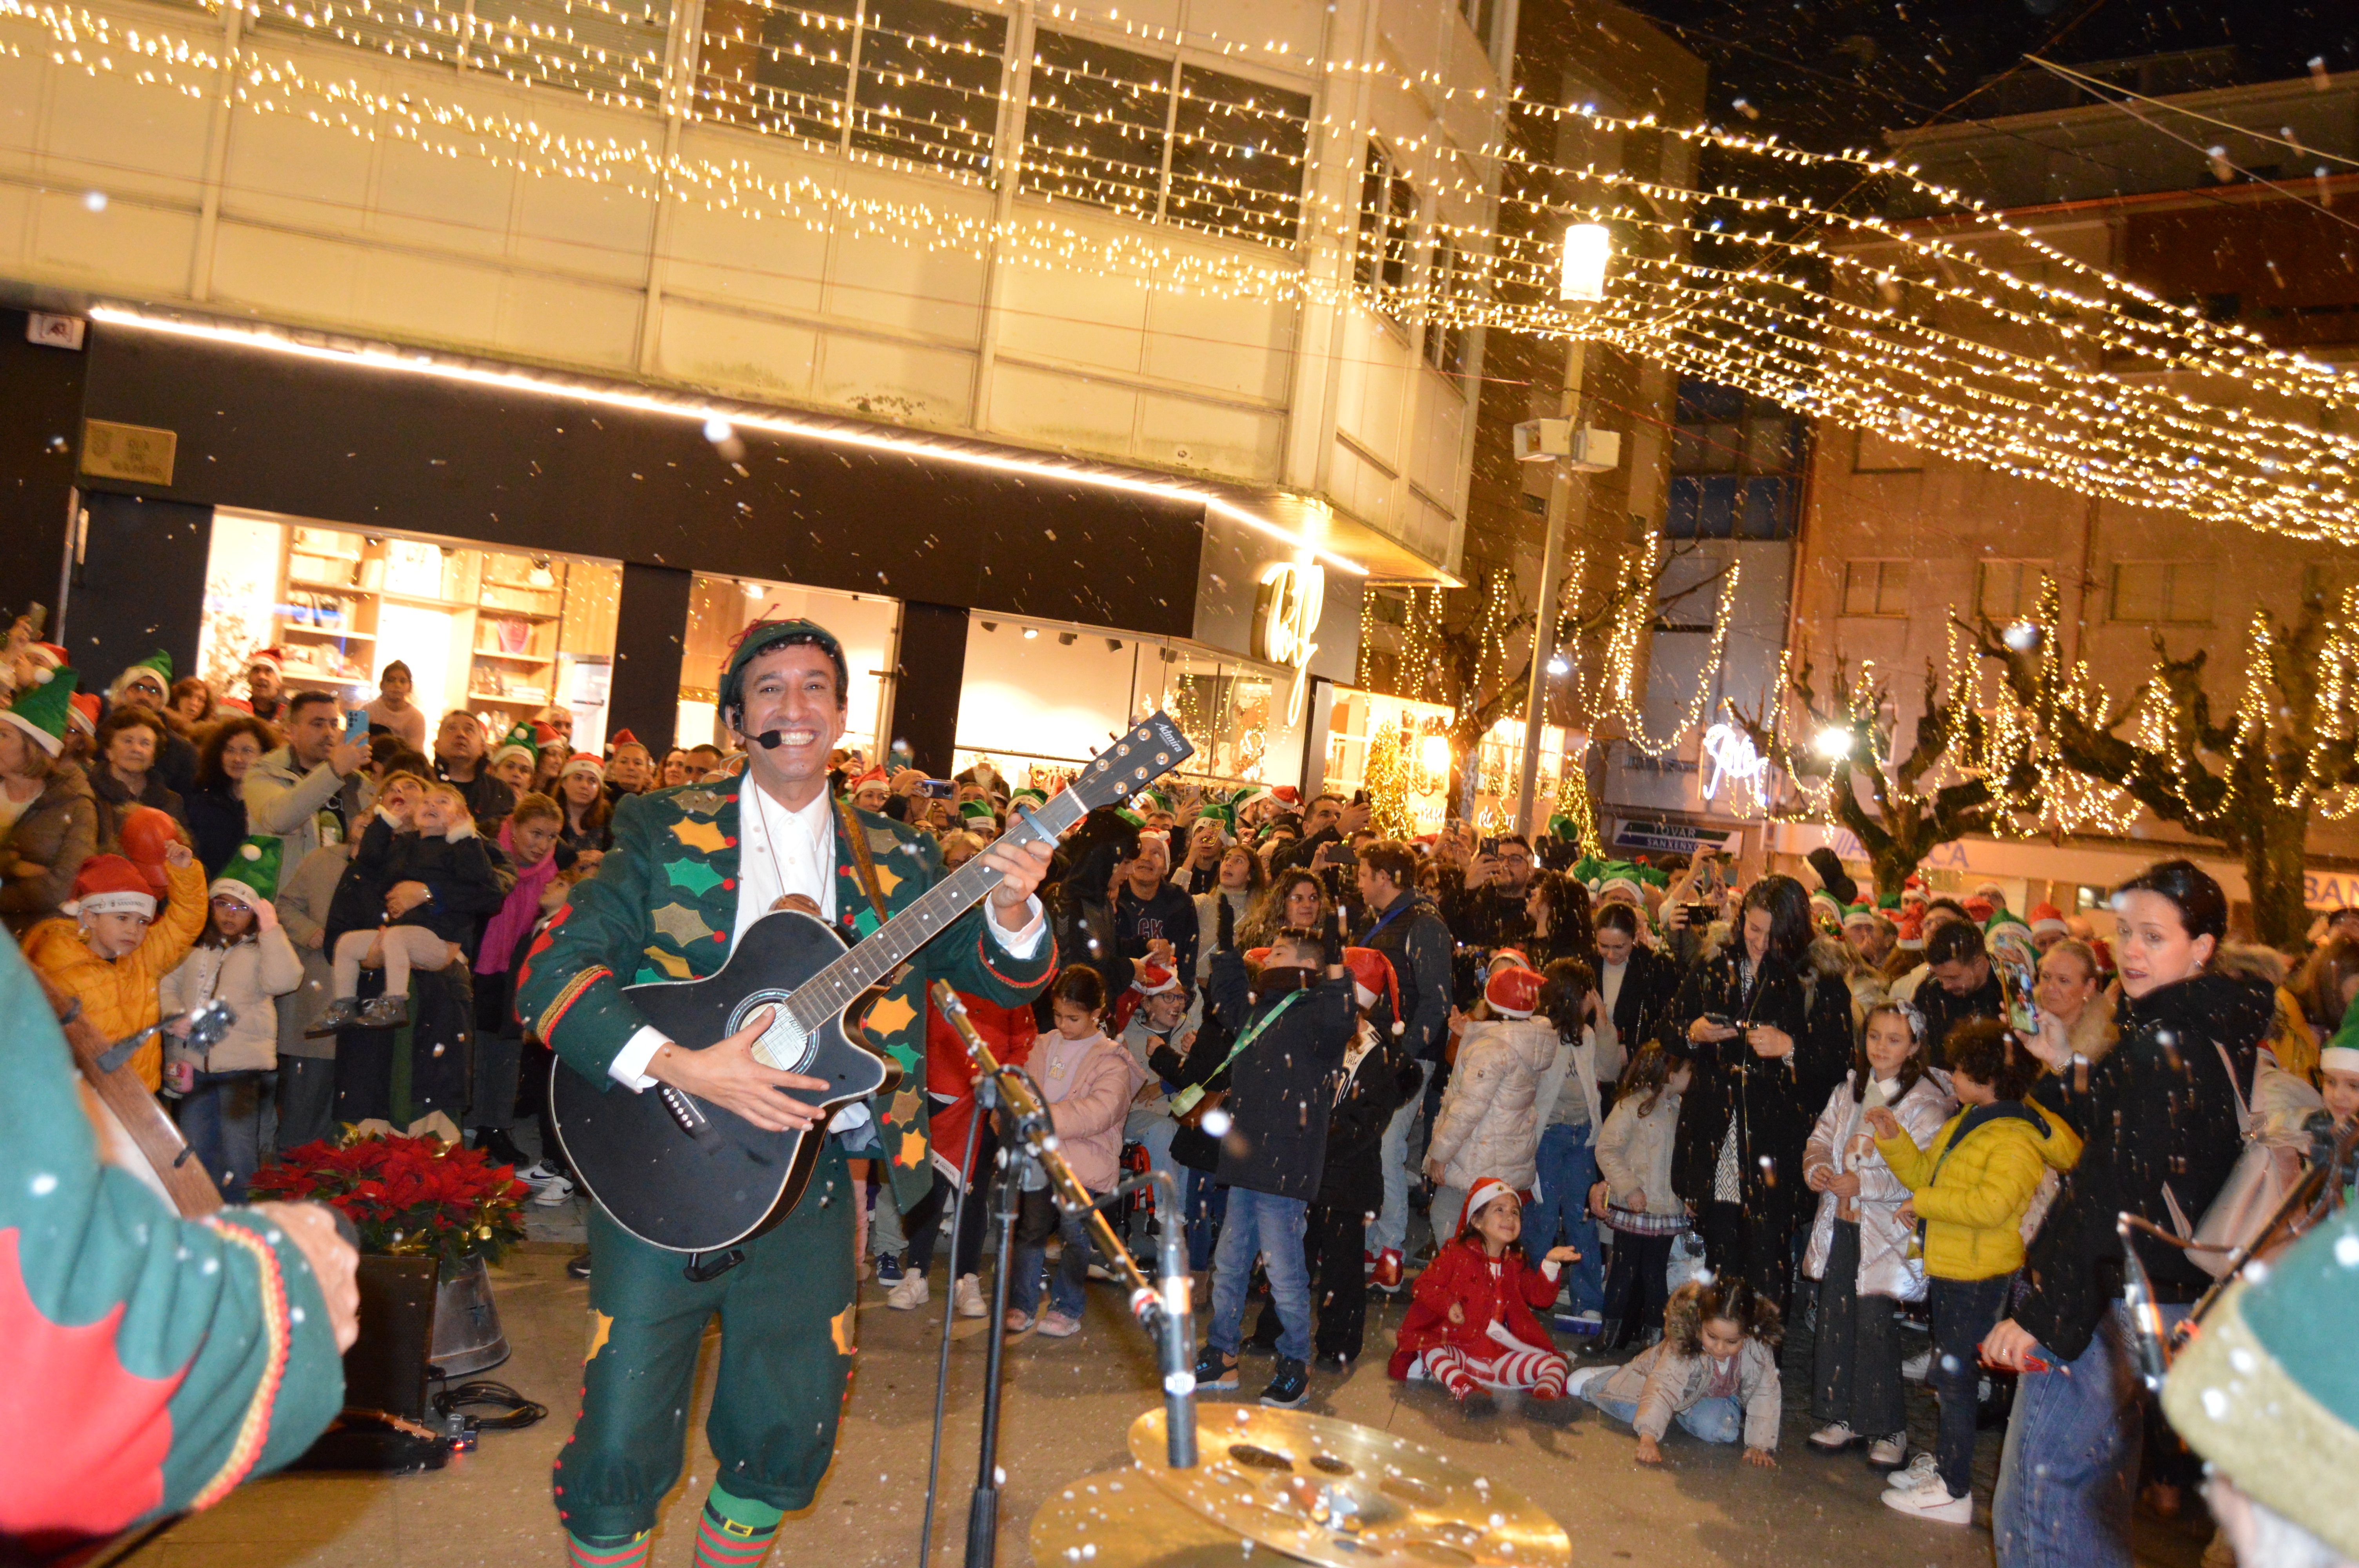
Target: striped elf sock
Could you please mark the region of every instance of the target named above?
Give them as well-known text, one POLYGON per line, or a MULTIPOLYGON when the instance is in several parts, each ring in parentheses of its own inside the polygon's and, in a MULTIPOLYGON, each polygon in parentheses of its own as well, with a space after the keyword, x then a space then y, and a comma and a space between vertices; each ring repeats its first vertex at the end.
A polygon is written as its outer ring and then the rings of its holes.
POLYGON ((568 1568, 647 1568, 651 1548, 652 1531, 645 1531, 632 1536, 583 1538, 567 1533, 568 1568))
POLYGON ((769 1550, 783 1517, 780 1510, 756 1500, 738 1498, 714 1484, 700 1519, 694 1568, 756 1568, 769 1550))

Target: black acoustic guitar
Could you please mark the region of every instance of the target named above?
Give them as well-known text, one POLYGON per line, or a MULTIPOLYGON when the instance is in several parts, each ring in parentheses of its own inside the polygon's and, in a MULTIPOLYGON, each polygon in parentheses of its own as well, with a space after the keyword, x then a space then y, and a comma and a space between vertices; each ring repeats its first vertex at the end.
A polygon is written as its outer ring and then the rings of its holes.
MULTIPOLYGON (((940 881, 854 947, 848 949, 827 923, 792 910, 770 913, 750 927, 720 972, 701 980, 639 984, 624 991, 647 1022, 684 1049, 703 1049, 736 1033, 765 1007, 778 1010, 754 1048, 757 1059, 777 1069, 826 1079, 831 1088, 800 1096, 832 1109, 896 1087, 899 1068, 867 1044, 857 1023, 883 979, 999 884, 999 873, 977 858, 940 881)), ((655 1247, 687 1253, 722 1253, 785 1216, 803 1195, 826 1138, 823 1122, 809 1131, 763 1131, 724 1108, 664 1086, 641 1093, 591 1081, 560 1061, 551 1082, 553 1117, 565 1156, 592 1195, 625 1229, 655 1247)), ((1093 759, 1063 792, 1015 823, 998 843, 1049 842, 1096 807, 1121 803, 1193 754, 1176 723, 1158 711, 1093 759)))

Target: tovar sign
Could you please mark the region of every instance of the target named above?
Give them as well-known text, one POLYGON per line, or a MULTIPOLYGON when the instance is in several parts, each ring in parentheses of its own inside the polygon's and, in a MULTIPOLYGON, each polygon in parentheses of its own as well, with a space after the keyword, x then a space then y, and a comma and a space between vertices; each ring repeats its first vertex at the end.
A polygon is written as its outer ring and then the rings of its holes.
POLYGON ((1289 729, 1301 723, 1308 686, 1307 667, 1318 646, 1312 640, 1323 611, 1324 568, 1313 562, 1279 562, 1271 564, 1261 575, 1254 624, 1254 654, 1266 662, 1292 668, 1294 676, 1286 720, 1289 729))

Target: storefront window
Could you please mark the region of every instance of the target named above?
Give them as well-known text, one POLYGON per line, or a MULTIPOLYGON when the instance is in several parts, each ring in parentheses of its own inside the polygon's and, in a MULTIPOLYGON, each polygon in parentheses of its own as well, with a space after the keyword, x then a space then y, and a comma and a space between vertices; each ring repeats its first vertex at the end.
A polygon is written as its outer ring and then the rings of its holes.
POLYGON ((694 576, 682 673, 677 733, 678 745, 688 746, 707 741, 727 749, 730 741, 721 730, 717 706, 719 678, 741 633, 756 620, 810 619, 832 632, 842 644, 850 676, 842 745, 875 757, 878 731, 889 708, 889 682, 898 642, 899 603, 895 600, 699 573, 694 576))
MULTIPOLYGON (((1418 834, 1439 831, 1448 816, 1452 749, 1448 731, 1451 710, 1445 706, 1338 687, 1326 746, 1325 789, 1346 795, 1364 787, 1378 793, 1397 790, 1400 807, 1418 834)), ((1524 732, 1520 719, 1502 719, 1476 746, 1477 782, 1474 816, 1477 826, 1494 832, 1511 825, 1520 781, 1524 732)), ((1537 791, 1541 798, 1534 821, 1544 825, 1552 812, 1568 739, 1563 730, 1544 727, 1537 791)))
POLYGON ((242 696, 252 654, 267 645, 282 649, 287 687, 332 690, 348 708, 375 697, 384 668, 398 659, 412 673, 412 702, 433 722, 454 708, 473 711, 493 736, 554 706, 571 709, 576 744, 595 749, 604 733, 621 570, 614 563, 419 537, 374 534, 223 508, 213 518, 197 672, 223 696, 242 696))
POLYGON ((1175 718, 1196 749, 1180 778, 1209 783, 1292 783, 1300 772, 1299 734, 1285 728, 1285 704, 1294 676, 1186 644, 1138 638, 1113 632, 1030 623, 978 612, 971 620, 957 733, 956 766, 962 771, 984 757, 1010 780, 1052 787, 1141 718, 1161 708, 1175 718))

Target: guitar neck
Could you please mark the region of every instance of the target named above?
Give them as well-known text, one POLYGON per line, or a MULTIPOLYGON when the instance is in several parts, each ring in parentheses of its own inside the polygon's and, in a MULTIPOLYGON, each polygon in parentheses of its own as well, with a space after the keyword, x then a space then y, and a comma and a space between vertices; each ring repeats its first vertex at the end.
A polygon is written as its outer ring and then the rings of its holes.
MULTIPOLYGON (((978 856, 942 881, 798 989, 787 1010, 806 1033, 816 1029, 905 962, 923 946, 1000 885, 1001 873, 978 856)), ((1054 845, 1058 838, 1084 814, 1082 803, 1066 790, 994 842, 992 849, 1037 841, 1054 845)))

